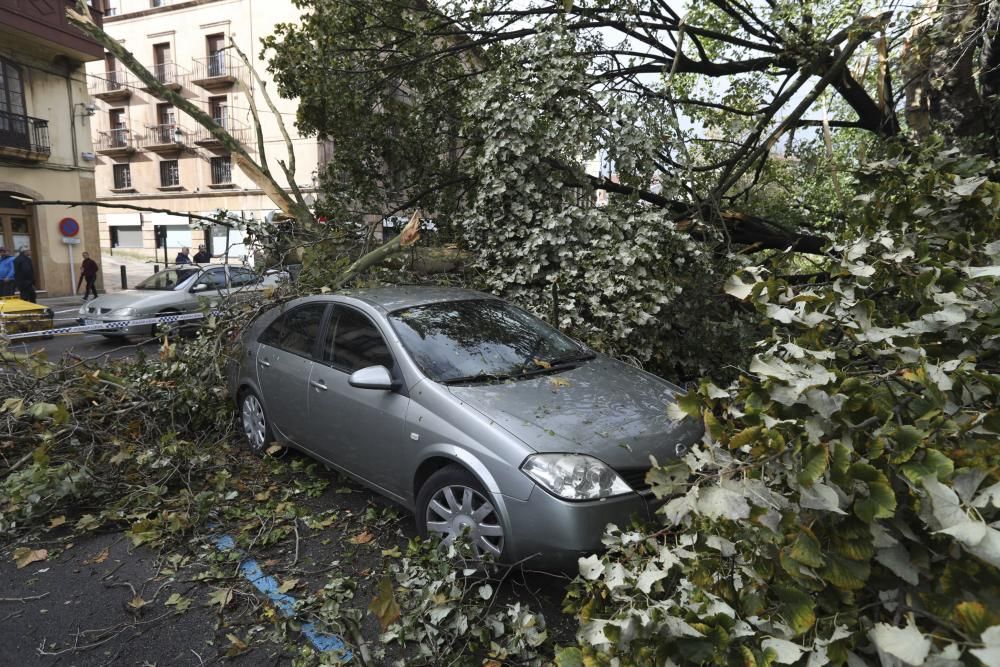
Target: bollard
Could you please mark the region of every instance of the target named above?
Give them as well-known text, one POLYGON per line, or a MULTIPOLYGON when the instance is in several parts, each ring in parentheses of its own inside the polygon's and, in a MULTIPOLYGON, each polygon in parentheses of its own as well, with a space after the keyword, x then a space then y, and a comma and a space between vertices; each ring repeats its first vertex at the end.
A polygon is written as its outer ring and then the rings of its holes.
POLYGON ((128 289, 127 282, 126 270, 126 266, 122 265, 120 268, 121 276, 121 288, 124 290, 128 289))
POLYGON ((154 274, 159 272, 160 268, 158 264, 154 264, 153 270, 154 272, 154 274))

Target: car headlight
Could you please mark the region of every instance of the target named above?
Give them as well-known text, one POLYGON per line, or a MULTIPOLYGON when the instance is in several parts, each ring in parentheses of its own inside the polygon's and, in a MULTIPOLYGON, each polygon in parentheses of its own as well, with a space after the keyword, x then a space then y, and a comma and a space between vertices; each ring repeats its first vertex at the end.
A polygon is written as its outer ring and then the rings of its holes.
POLYGON ((616 472, 598 459, 584 455, 562 454, 537 454, 527 458, 521 467, 522 471, 548 491, 561 498, 569 500, 589 500, 631 493, 633 491, 616 472))
POLYGON ((135 308, 120 308, 110 312, 109 315, 115 317, 130 317, 134 316, 137 312, 135 308))
POLYGON ((78 312, 81 316, 87 314, 87 310, 88 306, 87 304, 83 304, 85 305, 81 306, 78 312))

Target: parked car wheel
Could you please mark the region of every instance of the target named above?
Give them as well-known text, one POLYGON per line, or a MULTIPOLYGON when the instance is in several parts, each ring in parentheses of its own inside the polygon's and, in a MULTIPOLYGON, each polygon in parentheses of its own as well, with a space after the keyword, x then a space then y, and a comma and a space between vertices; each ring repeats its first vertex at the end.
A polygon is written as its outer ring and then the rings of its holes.
POLYGON ((503 555, 505 536, 501 518, 489 495, 468 471, 458 466, 446 466, 433 474, 422 487, 417 497, 416 510, 418 532, 424 537, 434 533, 441 537, 443 545, 449 545, 464 534, 474 550, 477 560, 491 559, 498 562, 503 555))
POLYGON ((251 390, 245 390, 240 399, 240 408, 241 424, 249 449, 256 454, 264 451, 268 443, 273 442, 273 437, 267 417, 262 404, 256 393, 251 390))

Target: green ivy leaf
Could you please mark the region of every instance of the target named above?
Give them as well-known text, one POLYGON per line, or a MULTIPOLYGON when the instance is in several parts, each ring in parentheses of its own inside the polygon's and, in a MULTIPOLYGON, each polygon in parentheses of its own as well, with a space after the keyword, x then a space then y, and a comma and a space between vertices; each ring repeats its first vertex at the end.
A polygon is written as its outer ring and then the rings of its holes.
POLYGON ((731 438, 729 444, 729 448, 734 450, 740 448, 757 440, 762 432, 763 428, 762 426, 752 426, 741 431, 731 438))

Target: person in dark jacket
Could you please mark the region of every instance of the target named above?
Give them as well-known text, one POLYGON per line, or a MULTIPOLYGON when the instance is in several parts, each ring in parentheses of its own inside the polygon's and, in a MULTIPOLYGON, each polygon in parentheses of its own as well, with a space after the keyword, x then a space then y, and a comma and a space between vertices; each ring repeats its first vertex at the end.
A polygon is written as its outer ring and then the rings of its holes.
POLYGON ((195 255, 193 259, 194 263, 199 264, 203 264, 211 262, 213 256, 208 252, 205 245, 202 244, 198 246, 198 251, 195 255))
POLYGON ((191 264, 190 249, 187 247, 182 247, 180 252, 177 255, 175 259, 175 264, 191 264))
POLYGON ((77 289, 79 289, 81 282, 86 281, 86 288, 83 299, 85 302, 92 291, 95 300, 98 296, 96 288, 96 280, 99 269, 99 265, 94 260, 90 258, 89 253, 83 252, 83 258, 80 277, 78 280, 77 289))
POLYGON ((34 303, 36 302, 35 277, 32 259, 30 249, 26 247, 20 247, 19 254, 14 261, 14 282, 19 292, 21 299, 34 303))

